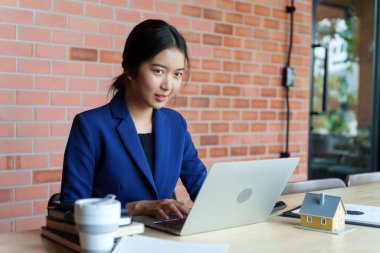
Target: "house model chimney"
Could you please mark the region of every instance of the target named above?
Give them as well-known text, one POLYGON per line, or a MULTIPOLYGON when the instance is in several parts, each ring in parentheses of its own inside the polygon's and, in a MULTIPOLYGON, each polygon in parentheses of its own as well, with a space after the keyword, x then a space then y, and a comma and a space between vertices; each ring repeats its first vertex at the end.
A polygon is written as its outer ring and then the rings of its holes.
POLYGON ((325 198, 325 194, 323 193, 320 194, 319 205, 323 206, 324 204, 325 198))

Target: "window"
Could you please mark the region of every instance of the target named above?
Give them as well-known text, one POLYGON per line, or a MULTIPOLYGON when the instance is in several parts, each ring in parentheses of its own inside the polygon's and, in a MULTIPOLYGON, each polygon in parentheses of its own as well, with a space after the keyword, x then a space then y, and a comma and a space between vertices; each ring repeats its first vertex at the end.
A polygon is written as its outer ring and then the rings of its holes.
POLYGON ((371 0, 365 1, 354 0, 348 1, 325 0, 321 1, 314 0, 312 42, 317 44, 313 45, 311 73, 310 98, 310 108, 313 112, 310 117, 310 126, 308 167, 309 179, 328 177, 334 175, 344 178, 352 169, 357 173, 367 171, 378 170, 380 158, 379 137, 380 93, 377 85, 380 81, 380 63, 379 36, 380 26, 374 22, 379 14, 378 1, 371 0), (329 164, 329 170, 325 169, 326 157, 334 156, 338 150, 329 147, 328 143, 338 143, 341 154, 341 159, 336 159, 332 162, 339 165, 329 164), (328 78, 328 85, 324 91, 324 77, 328 78), (364 7, 369 11, 361 11, 364 7), (325 113, 319 113, 324 109, 325 113))
POLYGON ((307 222, 310 223, 312 222, 312 217, 311 216, 307 216, 307 222))
POLYGON ((326 218, 321 218, 321 223, 322 225, 326 225, 326 218))

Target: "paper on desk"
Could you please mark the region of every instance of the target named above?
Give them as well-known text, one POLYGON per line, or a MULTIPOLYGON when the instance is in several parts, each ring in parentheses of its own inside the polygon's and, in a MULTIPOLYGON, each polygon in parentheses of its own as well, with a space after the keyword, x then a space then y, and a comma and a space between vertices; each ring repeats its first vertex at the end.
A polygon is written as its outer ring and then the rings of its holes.
POLYGON ((351 215, 347 214, 346 216, 346 220, 350 221, 355 222, 366 224, 379 225, 380 227, 380 207, 372 206, 361 205, 351 204, 345 204, 346 211, 347 210, 356 211, 360 211, 364 213, 365 214, 359 215, 351 215))
MULTIPOLYGON (((346 210, 363 212, 363 214, 358 215, 354 215, 346 214, 345 218, 346 222, 346 223, 353 224, 362 225, 366 225, 378 227, 380 226, 380 207, 374 206, 370 206, 354 204, 344 204, 346 210)), ((299 214, 299 209, 297 209, 292 211, 292 213, 297 214, 299 214)))
POLYGON ((128 252, 139 253, 153 252, 158 253, 228 253, 229 249, 229 244, 219 244, 197 243, 180 242, 176 241, 166 240, 153 238, 145 236, 137 235, 133 236, 123 236, 113 251, 113 253, 124 253, 128 252))

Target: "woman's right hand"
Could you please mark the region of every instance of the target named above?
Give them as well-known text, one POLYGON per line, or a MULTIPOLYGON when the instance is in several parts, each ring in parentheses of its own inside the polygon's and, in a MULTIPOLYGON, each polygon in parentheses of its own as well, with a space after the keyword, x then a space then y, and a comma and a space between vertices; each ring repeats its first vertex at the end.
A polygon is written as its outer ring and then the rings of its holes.
POLYGON ((174 199, 164 199, 160 200, 146 200, 140 201, 130 202, 125 206, 128 210, 128 215, 135 216, 142 216, 140 215, 149 216, 153 216, 159 219, 164 220, 169 219, 169 215, 175 215, 181 219, 187 217, 189 210, 185 203, 174 199))

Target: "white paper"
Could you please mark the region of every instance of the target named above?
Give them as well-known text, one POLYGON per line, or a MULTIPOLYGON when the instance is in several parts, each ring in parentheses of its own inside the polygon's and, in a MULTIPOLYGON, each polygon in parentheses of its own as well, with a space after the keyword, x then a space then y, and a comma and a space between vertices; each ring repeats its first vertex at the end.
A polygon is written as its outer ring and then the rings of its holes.
POLYGON ((347 214, 346 216, 346 220, 349 221, 361 223, 365 224, 369 224, 380 225, 380 207, 372 206, 361 205, 351 204, 345 204, 345 206, 346 210, 357 211, 363 212, 365 214, 357 215, 351 215, 347 214))
MULTIPOLYGON (((380 207, 375 206, 371 206, 352 204, 344 204, 346 211, 350 210, 351 211, 359 211, 364 213, 359 215, 354 215, 346 214, 345 219, 346 221, 351 222, 359 223, 364 225, 366 224, 379 225, 380 227, 380 207)), ((299 209, 297 209, 292 211, 292 213, 297 214, 299 214, 299 209)))
POLYGON ((145 236, 137 235, 132 236, 124 236, 122 237, 113 251, 113 253, 127 253, 131 252, 136 253, 146 253, 150 252, 161 253, 228 253, 229 249, 229 244, 220 244, 198 243, 192 243, 175 241, 159 239, 145 236))

